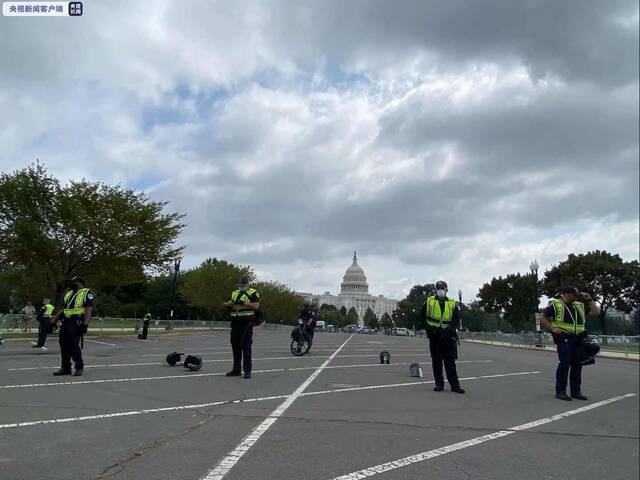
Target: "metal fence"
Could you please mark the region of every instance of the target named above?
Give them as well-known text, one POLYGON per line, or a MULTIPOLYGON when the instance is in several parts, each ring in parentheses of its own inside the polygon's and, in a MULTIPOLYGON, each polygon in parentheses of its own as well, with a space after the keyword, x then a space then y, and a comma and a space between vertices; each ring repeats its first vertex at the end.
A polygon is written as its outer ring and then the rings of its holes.
MULTIPOLYGON (((152 319, 149 324, 149 335, 184 331, 212 331, 222 329, 227 329, 231 326, 229 321, 212 321, 190 320, 156 320, 152 319)), ((122 318, 98 317, 91 319, 88 329, 89 333, 98 335, 119 334, 136 334, 142 331, 143 320, 139 318, 122 318)), ((34 317, 21 314, 0 314, 0 338, 5 334, 33 334, 38 332, 38 322, 34 317)), ((291 325, 264 323, 259 327, 268 330, 274 330, 291 328, 291 325)))
MULTIPOLYGON (((507 333, 485 332, 461 332, 460 336, 462 340, 474 341, 491 344, 513 346, 524 348, 546 348, 555 349, 552 335, 548 333, 507 333)), ((613 353, 625 358, 637 358, 640 353, 640 336, 610 335, 590 335, 597 339, 601 347, 602 353, 613 353)))

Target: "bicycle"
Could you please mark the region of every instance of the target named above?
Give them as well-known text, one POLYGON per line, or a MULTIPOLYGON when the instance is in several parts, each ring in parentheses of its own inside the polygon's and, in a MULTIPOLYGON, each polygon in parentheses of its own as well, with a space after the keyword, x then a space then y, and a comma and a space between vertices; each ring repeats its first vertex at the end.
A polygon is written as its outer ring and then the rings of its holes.
POLYGON ((311 339, 306 330, 305 325, 302 319, 298 319, 298 326, 292 331, 291 335, 292 339, 290 347, 291 351, 294 356, 302 356, 309 352, 311 345, 311 339))

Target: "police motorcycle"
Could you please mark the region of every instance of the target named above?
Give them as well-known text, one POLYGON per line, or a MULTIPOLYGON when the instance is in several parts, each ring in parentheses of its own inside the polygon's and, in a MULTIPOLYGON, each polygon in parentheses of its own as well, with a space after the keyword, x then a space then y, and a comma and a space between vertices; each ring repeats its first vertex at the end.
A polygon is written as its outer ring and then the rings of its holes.
POLYGON ((306 327, 304 322, 302 319, 298 319, 298 326, 294 328, 291 334, 291 338, 292 338, 290 346, 291 351, 294 356, 302 356, 309 352, 311 345, 311 339, 306 331, 306 327))

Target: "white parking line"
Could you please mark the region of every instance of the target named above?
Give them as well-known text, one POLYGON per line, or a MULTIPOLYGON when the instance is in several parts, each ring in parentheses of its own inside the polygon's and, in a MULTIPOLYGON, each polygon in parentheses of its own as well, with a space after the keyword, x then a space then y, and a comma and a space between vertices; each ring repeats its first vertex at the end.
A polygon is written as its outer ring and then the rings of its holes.
MULTIPOLYGON (((165 365, 164 363, 158 362, 142 362, 138 363, 107 364, 89 365, 85 364, 84 368, 96 368, 119 367, 139 366, 160 365, 165 365)), ((326 359, 328 356, 314 356, 296 357, 291 355, 284 357, 267 357, 255 358, 252 360, 275 360, 308 359, 326 359)), ((31 367, 8 368, 7 371, 18 371, 59 369, 59 365, 53 366, 31 367)), ((340 355, 336 358, 374 357, 379 357, 375 354, 352 354, 348 355, 340 355)), ((401 357, 420 357, 429 356, 429 354, 395 354, 392 358, 401 357)), ((216 359, 214 360, 203 360, 203 362, 213 363, 218 362, 231 362, 231 359, 216 359)))
POLYGON ((201 480, 221 480, 277 420, 293 403, 336 356, 353 336, 352 333, 338 349, 330 356, 290 395, 262 422, 251 432, 209 472, 201 480))
MULTIPOLYGON (((213 373, 204 373, 198 374, 190 373, 186 373, 179 375, 153 376, 112 379, 86 380, 78 381, 56 382, 49 382, 24 384, 6 385, 0 385, 0 389, 12 389, 41 387, 78 385, 108 383, 115 383, 156 380, 175 379, 183 379, 213 376, 220 376, 225 374, 225 372, 217 372, 213 373)), ((368 364, 342 365, 334 365, 325 367, 325 369, 359 368, 366 367, 379 367, 402 366, 410 365, 408 361, 403 363, 385 364, 374 363, 368 364)), ((312 370, 317 368, 317 366, 300 367, 254 370, 254 373, 266 373, 271 372, 294 371, 312 370)), ((463 360, 456 363, 491 363, 493 360, 463 360)), ((428 365, 432 362, 425 362, 424 365, 428 365)))
MULTIPOLYGON (((39 425, 74 422, 77 421, 96 420, 129 416, 162 412, 177 411, 203 408, 222 405, 244 403, 286 398, 290 396, 290 394, 243 399, 220 401, 202 404, 167 407, 134 411, 118 412, 80 417, 73 417, 45 420, 40 420, 24 422, 4 424, 0 424, 0 429, 35 426, 39 425)), ((302 393, 299 396, 303 397, 355 391, 421 385, 434 383, 434 381, 423 381, 394 384, 387 384, 316 391, 302 393)), ((537 374, 540 372, 516 372, 515 373, 481 376, 459 378, 462 381, 486 379, 525 375, 537 374)))
MULTIPOLYGON (((40 387, 63 386, 109 383, 117 383, 154 380, 184 379, 213 376, 220 376, 225 375, 225 372, 217 372, 213 373, 202 373, 200 374, 188 373, 177 375, 138 377, 114 379, 85 380, 81 381, 53 382, 9 385, 0 385, 0 389, 11 389, 40 387)), ((254 370, 253 373, 263 373, 289 371, 315 370, 317 366, 309 367, 282 368, 274 369, 254 370)), ((373 367, 391 367, 391 364, 381 364, 377 363, 374 364, 340 365, 324 367, 328 369, 352 368, 373 367)), ((402 366, 410 364, 409 363, 396 363, 395 366, 402 366)), ((487 361, 473 361, 479 363, 484 363, 487 361)))
MULTIPOLYGON (((226 349, 226 351, 214 352, 210 352, 198 351, 194 352, 187 349, 182 349, 183 352, 189 352, 189 354, 202 355, 223 355, 232 353, 230 349, 226 349)), ((419 354, 424 354, 425 349, 402 350, 401 352, 394 353, 394 349, 390 349, 392 356, 409 354, 407 352, 416 352, 419 354)), ((374 356, 380 354, 379 350, 369 349, 354 349, 353 352, 358 352, 373 351, 378 353, 362 354, 359 356, 374 356)), ((273 353, 283 353, 286 349, 281 349, 279 350, 260 350, 260 353, 266 354, 273 353)), ((160 354, 143 354, 142 357, 165 357, 167 353, 162 353, 160 354)), ((313 352, 333 352, 333 349, 315 349, 314 347, 313 352)), ((340 357, 348 356, 346 355, 341 355, 340 357)))
POLYGON ((116 344, 99 341, 91 339, 85 338, 85 341, 99 344, 109 346, 117 346, 116 344))
MULTIPOLYGON (((115 383, 156 380, 173 379, 183 379, 213 376, 220 376, 225 374, 225 372, 216 372, 214 373, 191 374, 187 373, 179 375, 155 376, 112 379, 86 380, 80 381, 56 382, 49 382, 25 384, 7 385, 0 385, 0 389, 8 389, 27 388, 57 386, 78 385, 108 383, 115 383)), ((365 367, 379 367, 402 366, 409 365, 409 361, 404 363, 384 364, 375 363, 371 364, 339 365, 328 366, 324 369, 360 368, 365 367)), ((254 373, 264 373, 288 371, 293 371, 312 370, 317 368, 315 365, 310 367, 297 367, 272 369, 254 370, 254 373)), ((493 360, 469 360, 467 361, 459 361, 456 363, 491 363, 493 360)), ((423 364, 426 365, 430 364, 430 361, 423 364)))
POLYGON ((348 474, 336 477, 332 480, 359 480, 400 468, 463 449, 503 437, 548 423, 560 420, 567 417, 581 413, 618 401, 635 396, 635 394, 630 393, 623 395, 611 398, 582 407, 506 429, 494 432, 490 434, 477 437, 464 441, 421 453, 371 467, 348 474))

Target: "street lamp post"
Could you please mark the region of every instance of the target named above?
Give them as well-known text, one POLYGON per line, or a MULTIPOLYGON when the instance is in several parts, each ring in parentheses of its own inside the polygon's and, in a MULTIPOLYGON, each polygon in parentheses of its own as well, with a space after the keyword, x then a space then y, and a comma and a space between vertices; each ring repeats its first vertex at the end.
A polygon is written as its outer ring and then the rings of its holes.
POLYGON ((540 322, 538 313, 539 305, 538 294, 537 290, 538 278, 538 270, 539 266, 536 260, 533 260, 529 266, 534 281, 534 285, 533 289, 535 309, 534 314, 535 328, 536 332, 540 332, 540 322))
POLYGON ((463 329, 463 321, 461 313, 462 305, 462 291, 460 288, 457 293, 458 293, 458 297, 460 305, 459 327, 459 331, 462 331, 463 329))
POLYGON ((170 329, 172 329, 173 325, 175 306, 176 289, 177 279, 178 273, 180 268, 181 258, 177 258, 174 262, 174 272, 172 288, 172 305, 170 315, 170 329))

